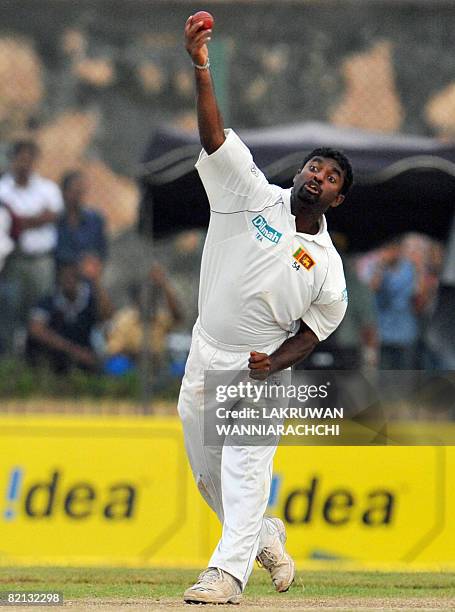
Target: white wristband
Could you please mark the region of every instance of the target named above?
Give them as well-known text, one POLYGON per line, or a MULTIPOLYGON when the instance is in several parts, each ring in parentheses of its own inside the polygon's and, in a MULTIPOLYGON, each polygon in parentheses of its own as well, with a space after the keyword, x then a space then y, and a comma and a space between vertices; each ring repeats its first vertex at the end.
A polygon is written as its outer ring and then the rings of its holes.
POLYGON ((205 64, 203 65, 199 65, 193 62, 192 63, 195 68, 199 70, 205 70, 209 68, 210 66, 210 60, 208 57, 207 60, 205 64))

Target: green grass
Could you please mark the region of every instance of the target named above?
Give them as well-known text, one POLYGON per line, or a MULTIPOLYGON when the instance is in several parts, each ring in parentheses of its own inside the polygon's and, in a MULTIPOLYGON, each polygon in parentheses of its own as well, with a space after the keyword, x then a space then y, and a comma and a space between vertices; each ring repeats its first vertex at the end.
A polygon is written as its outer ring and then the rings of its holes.
MULTIPOLYGON (((183 590, 194 582, 198 572, 193 570, 101 568, 32 568, 0 568, 0 590, 25 590, 62 591, 66 599, 103 597, 114 598, 142 598, 181 597, 183 590)), ((455 573, 432 573, 428 572, 410 573, 388 572, 348 572, 312 571, 298 573, 295 586, 284 597, 296 598, 327 597, 407 597, 431 597, 438 598, 455 597, 455 573), (305 585, 304 591, 300 585, 305 585)), ((245 593, 251 598, 268 597, 274 593, 266 571, 254 571, 245 593)))
MULTIPOLYGON (((0 400, 40 398, 66 398, 70 399, 81 398, 128 400, 137 402, 141 400, 142 387, 140 370, 136 369, 122 376, 111 376, 101 372, 91 373, 75 369, 65 375, 57 374, 46 368, 32 368, 22 360, 0 358, 0 400)), ((176 402, 180 386, 180 379, 170 379, 163 387, 157 388, 155 383, 154 394, 155 400, 166 400, 176 402)))

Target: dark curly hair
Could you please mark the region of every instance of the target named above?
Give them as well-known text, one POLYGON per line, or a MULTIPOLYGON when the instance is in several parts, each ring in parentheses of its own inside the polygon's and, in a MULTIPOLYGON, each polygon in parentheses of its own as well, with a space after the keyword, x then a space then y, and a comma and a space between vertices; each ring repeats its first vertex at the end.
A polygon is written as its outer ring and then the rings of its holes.
POLYGON ((308 154, 303 161, 301 167, 303 168, 307 163, 309 161, 315 157, 319 157, 331 159, 337 162, 344 174, 344 179, 342 188, 340 192, 342 195, 346 195, 350 189, 353 183, 353 173, 351 163, 344 153, 335 149, 327 147, 321 147, 315 149, 308 154))

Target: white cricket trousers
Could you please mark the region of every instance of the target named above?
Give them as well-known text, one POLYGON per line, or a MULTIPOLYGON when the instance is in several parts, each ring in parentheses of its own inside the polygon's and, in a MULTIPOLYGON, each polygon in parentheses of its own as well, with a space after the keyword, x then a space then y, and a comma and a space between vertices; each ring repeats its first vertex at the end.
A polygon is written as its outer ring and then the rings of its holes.
MULTIPOLYGON (((269 542, 273 532, 264 514, 269 498, 272 474, 272 463, 277 446, 204 446, 204 416, 207 411, 215 408, 215 402, 204 395, 204 372, 208 370, 238 371, 247 369, 249 352, 233 350, 239 348, 222 345, 208 336, 197 322, 193 331, 193 338, 178 401, 178 410, 183 426, 186 449, 196 483, 204 499, 215 512, 223 526, 221 538, 207 566, 222 569, 234 576, 245 586, 253 568, 255 557, 269 542)), ((283 339, 275 345, 255 349, 269 354, 282 344, 283 339)))

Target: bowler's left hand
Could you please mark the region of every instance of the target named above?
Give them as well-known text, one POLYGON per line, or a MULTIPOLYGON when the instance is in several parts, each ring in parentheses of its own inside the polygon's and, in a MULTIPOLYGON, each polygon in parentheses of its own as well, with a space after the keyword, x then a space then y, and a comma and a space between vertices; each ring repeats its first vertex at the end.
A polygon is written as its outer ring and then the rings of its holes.
POLYGON ((272 362, 271 358, 268 354, 254 351, 250 351, 250 357, 248 361, 248 365, 250 372, 250 377, 256 380, 266 380, 272 370, 272 362))

